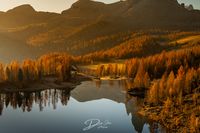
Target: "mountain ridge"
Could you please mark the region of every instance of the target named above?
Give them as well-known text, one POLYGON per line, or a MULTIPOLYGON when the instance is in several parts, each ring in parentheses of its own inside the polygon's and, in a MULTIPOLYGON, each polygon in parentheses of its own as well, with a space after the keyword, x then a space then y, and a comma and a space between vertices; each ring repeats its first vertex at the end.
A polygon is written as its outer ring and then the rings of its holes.
POLYGON ((11 24, 7 24, 7 27, 16 27, 20 25, 12 23, 10 22, 12 21, 16 22, 21 20, 25 20, 29 22, 19 22, 21 25, 33 23, 43 22, 52 23, 50 22, 53 18, 66 19, 77 19, 84 20, 88 19, 88 22, 90 19, 94 20, 101 17, 106 20, 116 18, 120 19, 124 19, 126 24, 128 19, 130 20, 133 27, 137 27, 137 25, 145 25, 144 26, 148 25, 152 22, 156 25, 165 25, 173 23, 183 23, 200 20, 200 10, 188 10, 177 2, 177 0, 133 0, 121 1, 111 4, 107 4, 90 0, 79 0, 72 5, 70 9, 64 10, 61 14, 46 12, 39 12, 35 10, 32 6, 27 4, 16 7, 5 12, 0 12, 0 19, 4 21, 4 22, 0 22, 0 27, 6 27, 6 22, 11 24), (165 24, 161 24, 162 20, 165 24))

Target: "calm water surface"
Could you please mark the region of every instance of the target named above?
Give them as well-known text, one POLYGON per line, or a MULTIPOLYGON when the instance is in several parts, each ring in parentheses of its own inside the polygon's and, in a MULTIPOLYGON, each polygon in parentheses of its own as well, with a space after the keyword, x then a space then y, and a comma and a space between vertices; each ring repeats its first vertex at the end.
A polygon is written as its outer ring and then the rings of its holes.
MULTIPOLYGON (((132 97, 125 93, 126 83, 125 81, 88 81, 84 82, 73 90, 71 92, 66 90, 58 90, 52 89, 39 92, 29 93, 22 92, 14 93, 0 93, 0 133, 112 133, 136 133, 138 132, 149 133, 152 123, 146 119, 142 117, 137 115, 137 111, 142 103, 142 99, 132 97)), ((157 130, 163 132, 164 130, 158 126, 157 130)))

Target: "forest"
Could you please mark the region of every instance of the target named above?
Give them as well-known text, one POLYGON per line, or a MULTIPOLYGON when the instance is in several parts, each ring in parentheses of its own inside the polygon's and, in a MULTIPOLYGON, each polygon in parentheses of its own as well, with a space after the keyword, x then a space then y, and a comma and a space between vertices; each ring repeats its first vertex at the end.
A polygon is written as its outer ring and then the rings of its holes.
MULTIPOLYGON (((200 71, 200 46, 198 41, 191 43, 185 43, 180 47, 176 49, 164 50, 160 53, 154 54, 150 56, 138 57, 133 58, 129 59, 124 63, 125 67, 120 67, 121 65, 116 63, 107 65, 99 65, 96 70, 96 74, 101 77, 106 75, 110 75, 112 77, 121 76, 125 76, 129 78, 129 82, 128 83, 129 87, 129 91, 136 89, 145 89, 146 93, 145 100, 143 108, 140 112, 141 115, 144 115, 152 119, 160 122, 171 131, 176 132, 194 132, 194 133, 199 131, 200 123, 199 117, 200 115, 200 71)), ((174 46, 181 45, 176 42, 174 46)))
MULTIPOLYGON (((108 49, 106 50, 96 50, 96 52, 79 56, 73 56, 63 52, 51 53, 43 55, 35 60, 27 59, 19 63, 18 61, 13 61, 8 64, 0 64, 0 85, 7 83, 13 84, 19 88, 25 87, 27 83, 34 82, 40 82, 47 77, 51 76, 56 78, 56 83, 60 83, 66 81, 70 81, 71 75, 72 65, 83 66, 97 64, 97 67, 80 71, 79 72, 94 76, 100 79, 103 77, 110 77, 110 79, 117 79, 123 77, 128 79, 128 88, 127 92, 130 92, 139 89, 145 92, 145 95, 143 107, 139 113, 161 123, 171 131, 178 132, 198 132, 200 125, 199 115, 200 109, 200 53, 199 32, 179 32, 177 31, 171 32, 159 30, 152 30, 150 31, 131 32, 100 38, 86 43, 79 42, 81 47, 90 47, 96 49, 96 45, 100 49, 108 49), (118 45, 114 45, 110 48, 106 47, 107 44, 99 46, 99 42, 106 41, 108 40, 121 43, 118 45), (119 64, 116 60, 122 60, 119 64), (122 39, 115 40, 118 37, 122 39)), ((72 47, 72 49, 76 48, 81 49, 77 44, 76 47, 72 47)))
POLYGON ((198 38, 199 32, 185 31, 187 32, 181 31, 172 31, 153 29, 155 30, 149 30, 145 31, 143 30, 135 32, 129 32, 125 34, 119 34, 118 38, 124 38, 122 43, 115 42, 114 44, 116 44, 111 48, 107 47, 106 49, 100 46, 103 46, 98 44, 94 43, 88 50, 91 48, 100 49, 96 47, 101 47, 101 50, 96 50, 96 52, 93 52, 79 56, 75 56, 75 57, 74 61, 79 64, 87 64, 92 62, 97 61, 109 62, 113 60, 124 59, 130 59, 134 57, 139 57, 137 58, 145 57, 160 53, 163 51, 167 51, 176 50, 188 47, 188 48, 193 46, 195 45, 199 46, 199 42, 198 38), (194 39, 191 38, 191 41, 181 42, 178 41, 182 39, 188 37, 194 37, 194 39))
POLYGON ((71 56, 65 53, 51 53, 42 56, 35 60, 27 59, 23 61, 20 63, 17 61, 12 61, 11 63, 7 64, 0 64, 0 84, 7 83, 13 84, 17 85, 18 88, 23 88, 24 85, 30 82, 42 81, 44 77, 51 76, 57 77, 57 80, 61 82, 64 81, 69 80, 70 78, 71 72, 70 68, 71 68, 70 64, 71 60, 71 56))

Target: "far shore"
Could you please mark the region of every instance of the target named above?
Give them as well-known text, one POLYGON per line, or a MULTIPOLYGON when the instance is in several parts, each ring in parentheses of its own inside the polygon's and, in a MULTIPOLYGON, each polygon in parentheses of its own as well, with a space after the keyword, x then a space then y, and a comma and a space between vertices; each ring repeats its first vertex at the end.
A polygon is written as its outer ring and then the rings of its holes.
POLYGON ((113 78, 109 76, 104 76, 106 77, 101 77, 100 80, 124 80, 128 79, 128 78, 124 76, 125 77, 118 77, 114 78, 116 77, 113 78))

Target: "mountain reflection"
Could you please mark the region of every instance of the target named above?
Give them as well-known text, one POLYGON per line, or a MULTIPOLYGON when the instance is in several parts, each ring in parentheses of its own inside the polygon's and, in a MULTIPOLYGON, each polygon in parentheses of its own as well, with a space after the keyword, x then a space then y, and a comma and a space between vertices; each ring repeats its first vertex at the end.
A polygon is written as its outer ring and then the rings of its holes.
POLYGON ((56 110, 56 105, 58 102, 59 101, 61 102, 63 106, 66 106, 69 100, 70 96, 70 91, 68 90, 63 90, 49 89, 51 90, 47 90, 36 92, 16 92, 10 93, 12 92, 6 93, 4 93, 0 94, 0 114, 1 116, 4 108, 5 107, 11 106, 14 109, 21 108, 23 112, 30 112, 32 109, 33 102, 34 103, 39 106, 39 110, 42 111, 43 111, 44 107, 52 105, 54 110, 55 108, 56 110))
MULTIPOLYGON (((143 99, 135 97, 133 97, 126 93, 125 89, 126 90, 128 86, 128 81, 122 80, 117 81, 87 81, 83 82, 80 86, 78 86, 72 91, 65 89, 62 90, 52 89, 42 91, 32 92, 16 92, 0 93, 0 115, 3 115, 3 110, 10 107, 14 110, 20 109, 24 112, 31 112, 34 108, 38 107, 40 112, 47 108, 51 108, 54 110, 59 110, 59 107, 63 106, 67 106, 69 100, 73 101, 74 98, 77 102, 70 102, 69 108, 71 108, 70 105, 78 106, 76 107, 79 108, 86 107, 90 111, 90 107, 84 106, 86 102, 86 106, 89 101, 97 102, 93 105, 90 106, 93 108, 96 106, 101 106, 100 102, 105 102, 104 98, 114 101, 110 103, 114 105, 118 104, 118 114, 116 115, 121 115, 126 114, 124 118, 131 116, 130 123, 133 127, 135 131, 139 132, 148 131, 150 132, 149 125, 149 121, 145 118, 138 115, 137 112, 143 103, 143 99), (122 106, 125 112, 119 112, 122 106), (71 96, 71 100, 70 99, 71 96)), ((112 107, 110 108, 103 108, 109 111, 112 107)), ((94 111, 89 113, 95 113, 94 111)), ((95 117, 100 117, 99 115, 95 117)), ((123 121, 122 124, 123 126, 123 121)))
POLYGON ((141 132, 143 131, 143 127, 147 121, 148 120, 144 118, 139 116, 137 113, 138 109, 139 109, 143 102, 143 99, 135 97, 132 96, 126 93, 126 89, 128 88, 129 82, 130 81, 124 80, 110 80, 106 81, 96 80, 92 85, 91 82, 86 82, 82 83, 85 88, 79 87, 72 91, 72 96, 77 100, 80 102, 84 102, 96 100, 104 98, 109 99, 115 101, 119 103, 124 103, 127 115, 127 116, 131 115, 132 116, 131 120, 134 127, 136 131, 141 132))

